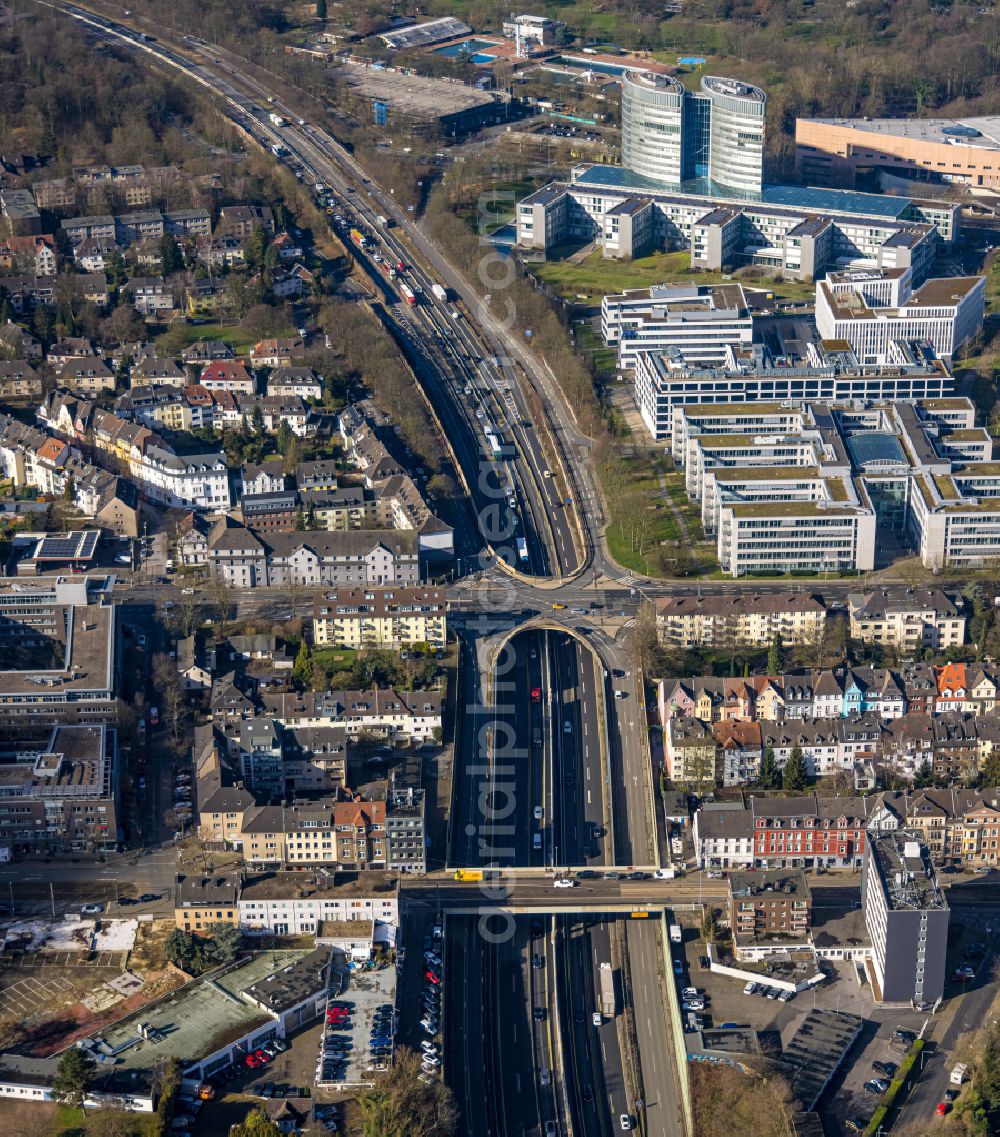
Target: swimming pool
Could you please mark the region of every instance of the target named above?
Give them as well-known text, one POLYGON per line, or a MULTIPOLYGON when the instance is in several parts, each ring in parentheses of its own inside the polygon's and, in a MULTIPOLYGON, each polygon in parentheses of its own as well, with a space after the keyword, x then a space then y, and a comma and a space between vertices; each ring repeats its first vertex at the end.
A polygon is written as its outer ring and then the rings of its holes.
POLYGON ((546 62, 556 63, 580 69, 608 75, 621 76, 626 70, 643 70, 633 65, 620 65, 601 62, 589 59, 586 57, 560 56, 546 62))
MULTIPOLYGON (((497 46, 495 41, 490 41, 471 39, 447 45, 434 50, 434 54, 439 54, 450 57, 455 57, 468 54, 474 56, 483 49, 493 48, 497 46)), ((483 58, 477 59, 473 57, 473 62, 484 62, 483 58)), ((486 56, 485 60, 490 60, 494 56, 486 56)))

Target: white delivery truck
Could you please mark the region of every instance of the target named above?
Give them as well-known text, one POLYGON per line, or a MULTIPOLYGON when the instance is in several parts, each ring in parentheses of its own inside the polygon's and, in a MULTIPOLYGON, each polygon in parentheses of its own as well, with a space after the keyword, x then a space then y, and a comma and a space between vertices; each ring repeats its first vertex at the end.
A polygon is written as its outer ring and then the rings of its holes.
POLYGON ((964 1063, 957 1063, 951 1070, 949 1079, 952 1084, 957 1085, 961 1085, 968 1079, 968 1066, 964 1063))
POLYGON ((431 291, 435 298, 443 302, 447 300, 447 290, 441 285, 435 282, 431 287, 431 291))
POLYGON ((277 127, 284 127, 286 123, 283 117, 272 112, 268 116, 272 124, 277 127))
POLYGON ((682 943, 682 931, 680 925, 672 922, 669 927, 669 933, 671 942, 677 944, 682 943))

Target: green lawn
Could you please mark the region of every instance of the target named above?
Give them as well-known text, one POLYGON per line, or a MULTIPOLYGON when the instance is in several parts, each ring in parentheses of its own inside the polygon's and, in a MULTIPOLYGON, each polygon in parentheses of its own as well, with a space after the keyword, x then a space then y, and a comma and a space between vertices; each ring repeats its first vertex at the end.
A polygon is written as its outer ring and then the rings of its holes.
POLYGON ((538 277, 566 298, 596 299, 604 295, 663 283, 692 282, 711 284, 730 279, 747 285, 771 289, 779 299, 807 300, 814 296, 814 287, 807 283, 774 280, 762 272, 759 276, 744 270, 734 275, 693 270, 690 265, 690 253, 683 251, 656 254, 628 261, 606 259, 600 249, 596 249, 578 265, 564 260, 552 260, 527 266, 538 277))
MULTIPOLYGON (((220 340, 228 344, 237 355, 247 353, 261 337, 249 333, 238 324, 224 325, 214 323, 186 324, 175 325, 156 339, 157 346, 165 347, 169 354, 178 354, 185 348, 196 342, 204 340, 220 340)), ((289 327, 276 333, 281 337, 294 337, 295 329, 289 327)))
POLYGON ((594 374, 599 381, 611 380, 616 375, 617 348, 605 346, 599 334, 586 321, 574 324, 574 332, 577 347, 581 353, 591 357, 594 374))

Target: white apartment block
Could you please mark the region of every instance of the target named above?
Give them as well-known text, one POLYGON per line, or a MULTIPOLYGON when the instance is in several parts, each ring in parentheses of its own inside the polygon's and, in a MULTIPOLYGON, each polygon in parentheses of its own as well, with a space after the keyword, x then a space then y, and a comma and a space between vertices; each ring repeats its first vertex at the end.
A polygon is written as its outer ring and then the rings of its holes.
POLYGON ((395 889, 379 892, 367 881, 334 886, 319 874, 311 879, 301 873, 278 872, 246 881, 240 891, 237 903, 239 926, 248 935, 315 935, 324 921, 344 922, 372 921, 376 928, 375 940, 387 938, 378 934, 378 925, 394 927, 399 924, 398 899, 395 889))
POLYGON ((958 604, 940 589, 882 587, 869 593, 857 593, 848 595, 849 635, 870 644, 888 645, 907 652, 928 648, 938 651, 965 644, 966 616, 958 604))
POLYGON ((384 648, 395 650, 410 645, 426 644, 436 649, 444 649, 446 642, 446 605, 443 591, 435 588, 401 588, 343 589, 318 595, 314 604, 313 619, 313 640, 316 645, 349 649, 384 648))
POLYGON ((659 598, 654 602, 659 638, 665 643, 683 647, 768 646, 778 634, 787 646, 814 644, 822 637, 826 619, 826 608, 816 597, 801 593, 764 592, 756 595, 744 593, 739 596, 716 593, 702 596, 677 595, 659 598))
POLYGON ((632 369, 639 352, 680 352, 685 360, 697 367, 725 363, 727 347, 748 348, 753 339, 753 322, 742 287, 737 284, 713 285, 675 285, 665 284, 634 292, 605 296, 602 301, 602 333, 607 345, 618 345, 618 368, 632 369))
POLYGON ((227 509, 230 505, 229 471, 222 453, 211 453, 180 456, 156 446, 150 446, 143 458, 139 472, 133 471, 141 482, 150 499, 166 506, 206 509, 227 509))
POLYGON ((950 359, 958 348, 982 329, 984 317, 985 277, 959 277, 928 280, 916 291, 911 290, 911 273, 891 274, 880 272, 842 272, 831 274, 816 284, 816 325, 823 340, 845 340, 863 363, 885 363, 890 361, 892 341, 926 340, 940 357, 950 359))
POLYGON ((750 811, 742 807, 734 808, 718 808, 704 807, 695 812, 693 820, 693 838, 696 864, 699 868, 720 869, 741 869, 753 865, 755 859, 753 821, 750 811))

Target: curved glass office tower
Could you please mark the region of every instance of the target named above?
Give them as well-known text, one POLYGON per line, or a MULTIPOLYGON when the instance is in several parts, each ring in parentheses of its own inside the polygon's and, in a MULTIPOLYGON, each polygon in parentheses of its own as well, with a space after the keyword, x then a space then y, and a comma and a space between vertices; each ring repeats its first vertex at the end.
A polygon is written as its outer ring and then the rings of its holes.
POLYGON ((766 97, 762 89, 731 79, 705 76, 701 83, 703 97, 708 99, 711 107, 710 118, 708 176, 711 181, 722 186, 758 193, 763 185, 763 149, 766 97))
POLYGON ((639 71, 626 71, 622 77, 622 131, 621 140, 623 165, 634 172, 662 183, 676 185, 683 180, 683 116, 686 93, 681 83, 671 77, 639 71))
POLYGON ((622 163, 628 170, 664 185, 678 186, 689 179, 705 178, 721 187, 752 193, 760 192, 763 182, 763 145, 766 96, 760 89, 733 79, 706 76, 701 80, 701 92, 687 92, 675 78, 641 71, 627 71, 622 78, 622 163))

